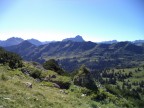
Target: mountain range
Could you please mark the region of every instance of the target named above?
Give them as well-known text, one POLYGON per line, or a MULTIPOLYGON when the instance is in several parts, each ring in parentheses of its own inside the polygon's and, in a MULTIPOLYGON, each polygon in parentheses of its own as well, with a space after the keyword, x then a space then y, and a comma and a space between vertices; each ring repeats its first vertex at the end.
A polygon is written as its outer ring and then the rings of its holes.
MULTIPOLYGON (((23 42, 24 41, 25 41, 24 39, 16 37, 12 37, 6 40, 2 40, 4 41, 0 40, 0 46, 5 47, 15 45, 17 45, 23 42)), ((32 39, 28 39, 27 41, 28 41, 33 44, 37 46, 44 44, 45 43, 38 41, 40 40, 32 39)))
POLYGON ((77 37, 72 38, 68 38, 64 39, 61 41, 42 42, 38 40, 34 39, 30 39, 26 40, 19 38, 13 37, 8 39, 4 41, 0 41, 0 46, 4 47, 7 50, 21 55, 23 59, 30 61, 35 61, 41 63, 45 62, 46 60, 53 59, 57 60, 60 65, 67 71, 71 72, 75 69, 79 67, 83 64, 84 64, 89 68, 92 70, 110 67, 123 67, 123 66, 127 67, 137 65, 139 61, 139 65, 144 59, 144 45, 143 40, 138 40, 131 42, 127 41, 123 42, 119 42, 115 40, 110 41, 106 41, 98 43, 87 41, 86 41, 79 35, 75 36, 77 37), (136 62, 133 61, 138 61, 136 62))
MULTIPOLYGON (((10 38, 6 39, 8 40, 0 40, 0 46, 5 47, 10 46, 17 45, 26 40, 24 40, 24 39, 16 37, 12 37, 10 38)), ((34 45, 38 46, 51 43, 54 42, 58 42, 56 41, 48 41, 42 42, 36 39, 32 39, 34 38, 30 39, 27 39, 27 41, 28 41, 34 45)), ((82 36, 78 35, 77 36, 70 38, 63 39, 62 42, 70 41, 77 42, 85 42, 85 41, 82 36)), ((116 40, 111 40, 109 41, 96 42, 94 43, 107 44, 111 44, 119 42, 116 40)), ((139 45, 139 46, 144 45, 144 40, 136 40, 134 41, 130 41, 134 44, 139 45)))
MULTIPOLYGON (((24 41, 26 41, 24 39, 16 37, 12 37, 8 39, 3 41, 1 39, 0 42, 0 46, 5 47, 15 45, 17 45, 23 42, 24 41)), ((48 41, 42 42, 36 39, 32 39, 34 38, 30 39, 27 39, 27 41, 28 41, 34 45, 39 46, 44 44, 48 44, 52 42, 57 42, 55 41, 48 41)), ((83 40, 82 36, 77 35, 76 37, 63 39, 62 41, 69 41, 80 42, 84 42, 84 38, 83 40)))
POLYGON ((75 69, 79 67, 83 64, 87 65, 86 66, 92 70, 99 69, 117 67, 129 67, 137 65, 142 63, 144 59, 144 46, 139 46, 134 44, 130 42, 119 42, 111 44, 103 44, 105 43, 100 44, 92 42, 80 42, 66 41, 56 42, 38 46, 34 45, 27 40, 20 43, 20 44, 7 47, 5 47, 6 50, 17 53, 21 55, 23 59, 30 61, 35 61, 41 63, 45 62, 46 60, 53 59, 57 60, 60 65, 67 71, 70 71, 71 73, 75 69))

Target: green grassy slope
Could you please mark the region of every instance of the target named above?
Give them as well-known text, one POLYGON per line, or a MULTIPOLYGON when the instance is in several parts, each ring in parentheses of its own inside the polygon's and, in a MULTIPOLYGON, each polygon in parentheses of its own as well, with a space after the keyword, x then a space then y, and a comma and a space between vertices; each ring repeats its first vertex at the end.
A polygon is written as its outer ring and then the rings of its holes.
POLYGON ((2 106, 8 108, 18 108, 16 107, 22 108, 26 108, 30 107, 34 108, 38 108, 43 107, 41 108, 49 107, 47 108, 55 107, 60 108, 65 107, 73 107, 76 105, 80 107, 84 107, 88 105, 84 104, 81 103, 84 101, 85 101, 85 99, 81 99, 71 96, 61 93, 60 94, 60 90, 52 87, 49 87, 41 83, 37 83, 34 79, 21 73, 21 71, 17 70, 11 71, 13 70, 7 70, 7 68, 1 66, 0 73, 1 78, 0 85, 0 106, 2 106), (31 82, 33 86, 30 88, 26 87, 25 83, 27 82, 31 82))
MULTIPOLYGON (((72 78, 69 76, 64 76, 60 75, 53 71, 43 69, 39 64, 31 63, 24 62, 24 66, 22 68, 14 69, 9 68, 9 66, 5 65, 0 65, 0 107, 3 108, 142 108, 143 106, 143 98, 144 94, 143 91, 143 87, 141 87, 142 91, 138 91, 138 95, 136 94, 129 94, 127 93, 131 93, 132 89, 138 90, 139 86, 140 86, 139 83, 143 81, 144 75, 144 67, 140 67, 123 69, 106 70, 107 74, 114 73, 116 78, 116 83, 114 84, 108 83, 99 83, 96 79, 96 83, 98 87, 98 92, 95 92, 88 89, 84 87, 77 86, 72 84, 72 78), (54 86, 55 81, 56 82, 63 82, 63 84, 66 84, 67 82, 71 82, 70 88, 66 89, 61 89, 54 86), (116 75, 116 73, 120 73, 124 75, 128 74, 132 71, 132 75, 129 77, 125 77, 124 80, 118 80, 118 75, 116 75), (31 77, 32 75, 36 75, 32 73, 35 72, 40 72, 39 77, 41 80, 40 79, 31 77), (49 81, 44 81, 44 79, 48 76, 53 76, 51 75, 55 75, 55 77, 50 79, 49 81), (24 73, 20 70, 24 70, 22 69, 27 69, 29 70, 29 74, 24 73), (28 87, 26 83, 32 83, 32 88, 28 87), (131 96, 133 95, 136 96, 140 96, 140 99, 136 97, 131 96), (124 87, 123 89, 123 83, 125 83, 124 87), (131 87, 129 87, 129 84, 131 84, 131 87)), ((103 76, 102 79, 105 80, 109 80, 109 77, 103 76)))
MULTIPOLYGON (((67 90, 63 89, 63 90, 58 88, 52 87, 50 83, 46 82, 37 82, 36 80, 29 76, 24 74, 20 71, 20 69, 11 70, 8 66, 2 66, 1 64, 0 69, 0 107, 3 108, 97 108, 98 106, 101 107, 101 106, 106 107, 106 105, 103 105, 95 101, 92 101, 90 96, 80 96, 83 94, 82 90, 83 88, 75 86, 72 86, 69 88, 74 89, 75 92, 71 92, 71 90, 67 90), (28 82, 32 83, 32 88, 27 87, 25 83, 28 82)), ((109 103, 109 107, 115 107, 115 105, 111 103, 109 103)), ((55 74, 55 73, 51 71, 49 74, 55 74)))

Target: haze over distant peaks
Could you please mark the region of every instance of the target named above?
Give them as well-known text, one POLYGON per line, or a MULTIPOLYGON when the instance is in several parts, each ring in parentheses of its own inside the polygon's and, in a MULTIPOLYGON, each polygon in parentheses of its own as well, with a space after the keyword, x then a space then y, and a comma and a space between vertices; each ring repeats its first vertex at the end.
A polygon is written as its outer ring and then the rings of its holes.
POLYGON ((115 40, 110 40, 112 41, 103 41, 99 43, 111 44, 116 43, 119 41, 115 40))
MULTIPOLYGON (((10 37, 12 38, 8 38, 7 40, 0 40, 0 46, 5 47, 15 45, 17 45, 23 42, 24 41, 26 41, 24 39, 16 37, 10 37)), ((33 39, 27 39, 27 41, 28 41, 32 44, 38 46, 51 43, 58 42, 56 40, 52 41, 48 41, 42 42, 36 39, 32 38, 33 39)), ((69 38, 63 39, 62 42, 70 41, 75 42, 85 42, 85 41, 82 36, 78 35, 77 36, 69 38)), ((103 44, 111 44, 119 42, 116 40, 111 40, 109 41, 96 42, 96 43, 103 44)), ((140 46, 144 44, 144 40, 137 40, 133 41, 129 41, 137 45, 141 45, 140 46)))
MULTIPOLYGON (((24 39, 16 37, 10 37, 12 38, 8 38, 7 40, 0 40, 0 46, 5 47, 10 46, 17 45, 25 41, 24 39)), ((27 41, 34 45, 39 46, 39 45, 43 45, 45 43, 40 41, 36 39, 31 38, 33 39, 27 39, 27 41)))
MULTIPOLYGON (((5 47, 15 45, 17 45, 26 40, 24 40, 24 39, 16 37, 12 37, 10 38, 6 39, 8 40, 0 40, 0 46, 5 47)), ((44 44, 48 44, 52 42, 57 42, 55 41, 48 41, 42 42, 36 39, 32 39, 34 38, 30 39, 27 39, 27 41, 28 41, 34 45, 39 46, 44 44)), ((84 42, 84 38, 83 40, 82 36, 78 35, 76 37, 72 38, 68 38, 61 40, 63 41, 67 41, 80 42, 84 42)))
POLYGON ((69 41, 80 42, 84 42, 85 40, 81 37, 83 36, 77 35, 76 37, 72 38, 68 38, 61 40, 64 41, 69 41))
POLYGON ((7 46, 16 45, 24 41, 22 38, 14 37, 12 37, 4 41, 0 41, 0 46, 7 46))

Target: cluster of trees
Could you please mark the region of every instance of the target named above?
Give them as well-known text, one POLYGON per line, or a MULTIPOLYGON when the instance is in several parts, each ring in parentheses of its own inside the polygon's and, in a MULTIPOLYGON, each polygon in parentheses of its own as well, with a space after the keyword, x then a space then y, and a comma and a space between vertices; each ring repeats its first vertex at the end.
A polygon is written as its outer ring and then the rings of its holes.
POLYGON ((43 67, 47 70, 51 70, 56 72, 61 75, 65 74, 64 70, 58 65, 57 61, 53 60, 55 59, 51 59, 47 61, 43 64, 43 67))
POLYGON ((132 82, 132 85, 137 86, 141 88, 144 88, 144 80, 140 81, 136 81, 132 82))
POLYGON ((125 86, 123 84, 122 89, 118 84, 117 86, 107 85, 109 84, 105 85, 107 91, 113 94, 118 96, 119 97, 126 97, 127 99, 130 98, 141 100, 140 94, 138 90, 139 89, 129 89, 125 86))
POLYGON ((104 83, 109 84, 116 84, 116 81, 125 81, 123 80, 131 77, 132 77, 133 73, 132 75, 132 72, 127 73, 123 73, 125 72, 124 68, 123 70, 120 70, 117 72, 116 73, 114 69, 111 70, 107 69, 109 70, 104 70, 101 74, 100 72, 101 76, 100 74, 100 80, 99 80, 102 84, 106 84, 104 83))
POLYGON ((18 55, 14 53, 6 51, 2 48, 0 48, 0 64, 8 64, 10 68, 13 68, 11 69, 22 67, 22 58, 18 55))
MULTIPOLYGON (((107 68, 102 70, 96 71, 95 71, 92 73, 95 78, 106 90, 105 92, 104 90, 104 94, 107 92, 111 93, 120 98, 124 98, 127 99, 133 103, 133 105, 140 106, 144 106, 143 100, 144 101, 142 96, 144 95, 144 80, 136 80, 138 81, 132 80, 132 79, 136 77, 140 78, 144 76, 135 76, 135 73, 142 74, 139 72, 143 72, 144 68, 144 66, 142 67, 136 68, 132 70, 120 69, 113 69, 107 68)), ((106 95, 104 95, 99 94, 98 97, 95 98, 98 100, 102 100, 106 99, 106 95)))

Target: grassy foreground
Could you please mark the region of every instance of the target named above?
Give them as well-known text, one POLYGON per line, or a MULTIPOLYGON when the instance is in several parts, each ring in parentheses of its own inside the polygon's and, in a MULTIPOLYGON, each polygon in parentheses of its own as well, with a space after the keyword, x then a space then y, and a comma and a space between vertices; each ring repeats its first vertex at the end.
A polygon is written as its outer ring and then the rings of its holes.
POLYGON ((49 86, 49 84, 45 84, 44 82, 37 82, 36 80, 29 76, 24 74, 18 69, 13 70, 6 66, 0 66, 0 108, 98 108, 102 107, 103 108, 112 107, 114 108, 116 106, 115 105, 110 103, 106 105, 103 105, 95 101, 92 101, 90 96, 82 96, 81 88, 73 85, 71 88, 75 88, 77 92, 75 93, 74 93, 69 90, 64 90, 49 86), (27 87, 24 83, 28 82, 32 83, 32 88, 27 87))
POLYGON ((98 91, 96 92, 90 90, 84 87, 74 85, 72 81, 72 77, 70 76, 60 75, 57 73, 53 71, 44 69, 39 65, 34 64, 30 63, 24 63, 24 66, 20 68, 15 69, 11 69, 9 66, 5 65, 0 65, 0 108, 143 108, 143 99, 144 101, 143 94, 143 85, 144 71, 144 67, 135 68, 119 69, 115 69, 107 70, 103 72, 101 81, 104 83, 100 83, 96 82, 96 83, 98 87, 98 91), (53 85, 55 82, 64 85, 70 83, 70 87, 66 88, 68 89, 63 89, 53 85), (22 72, 22 68, 24 70, 28 69, 29 71, 27 75, 27 71, 22 72), (32 84, 32 87, 28 85, 28 84, 32 84), (44 80, 39 80, 38 78, 42 79, 44 80), (52 77, 49 79, 50 75, 52 77), (45 80, 46 77, 46 82, 45 80))

